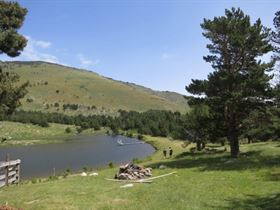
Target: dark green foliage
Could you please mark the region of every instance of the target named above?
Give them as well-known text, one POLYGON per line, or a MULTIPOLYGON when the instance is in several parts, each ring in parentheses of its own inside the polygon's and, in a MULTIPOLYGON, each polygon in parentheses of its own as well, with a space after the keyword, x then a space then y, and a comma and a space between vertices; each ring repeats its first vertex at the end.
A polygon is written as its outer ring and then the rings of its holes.
POLYGON ((113 168, 114 166, 113 162, 109 162, 108 165, 110 168, 113 168))
POLYGON ((16 74, 7 72, 3 72, 0 66, 0 115, 6 115, 12 114, 15 110, 15 109, 21 105, 20 100, 22 98, 26 95, 27 91, 26 89, 29 83, 25 83, 21 85, 16 86, 18 85, 15 84, 19 82, 19 76, 16 74))
POLYGON ((66 133, 71 133, 71 128, 67 127, 65 130, 66 133))
POLYGON ((20 7, 20 5, 16 2, 3 1, 1 0, 0 3, 0 37, 1 37, 0 42, 0 54, 6 54, 11 57, 15 57, 19 55, 22 50, 23 50, 27 43, 27 41, 25 37, 21 35, 17 32, 24 22, 25 16, 27 13, 27 9, 20 7))
POLYGON ((230 143, 232 157, 237 157, 239 154, 239 143, 238 138, 241 134, 243 122, 248 116, 252 110, 260 107, 265 106, 265 100, 271 97, 271 89, 269 81, 273 77, 266 74, 273 68, 274 62, 264 63, 259 60, 259 57, 272 51, 272 47, 268 42, 269 32, 261 23, 259 19, 253 24, 250 23, 250 18, 239 9, 234 8, 225 11, 225 16, 216 17, 212 20, 205 19, 201 26, 203 29, 203 35, 211 41, 207 46, 210 54, 204 57, 204 60, 212 65, 214 72, 209 74, 207 80, 193 80, 186 88, 187 91, 201 97, 190 97, 190 105, 200 104, 204 104, 208 106, 210 111, 215 133, 210 134, 216 137, 227 137, 230 143))
POLYGON ((275 13, 275 17, 273 21, 275 29, 276 30, 272 32, 272 37, 271 39, 274 45, 273 45, 274 47, 275 57, 279 62, 280 58, 280 11, 279 11, 275 13))
MULTIPOLYGON (((21 8, 19 4, 15 2, 4 1, 0 1, 0 54, 6 54, 11 57, 17 57, 26 45, 27 41, 22 35, 18 34, 17 30, 22 26, 25 16, 27 12, 27 9, 21 8)), ((21 85, 18 85, 19 80, 19 76, 14 73, 6 72, 2 71, 2 67, 0 65, 0 116, 13 113, 16 108, 21 105, 19 100, 24 97, 27 92, 26 89, 29 83, 25 83, 21 85)))
POLYGON ((205 105, 201 104, 193 107, 193 108, 190 112, 186 114, 185 125, 186 132, 188 137, 188 140, 190 140, 196 143, 198 151, 202 150, 204 146, 206 143, 206 141, 210 139, 210 135, 208 135, 212 132, 211 128, 212 129, 211 125, 212 121, 211 116, 209 112, 209 107, 205 105))
POLYGON ((140 140, 143 140, 144 138, 145 137, 141 134, 138 134, 137 138, 140 140))
POLYGON ((35 100, 32 98, 28 98, 27 97, 26 102, 31 103, 35 100))
POLYGON ((81 128, 77 128, 77 132, 80 133, 84 130, 81 128))
MULTIPOLYGON (((112 130, 113 134, 118 135, 120 130, 137 130, 139 134, 144 134, 156 136, 169 136, 179 138, 185 138, 184 123, 184 117, 178 112, 151 110, 146 112, 140 113, 133 111, 128 112, 126 111, 121 111, 118 117, 114 117, 102 115, 93 115, 85 116, 81 115, 75 116, 70 116, 58 113, 47 113, 27 111, 22 111, 18 111, 11 116, 4 116, 0 118, 2 120, 12 121, 26 123, 31 123, 43 126, 45 126, 49 123, 58 123, 62 124, 75 125, 79 127, 78 132, 80 132, 85 129, 92 128, 99 131, 101 127, 107 127, 112 130)), ((132 133, 128 132, 128 136, 132 136, 132 133)))
POLYGON ((63 110, 69 109, 72 110, 78 110, 79 106, 78 104, 63 104, 63 110))

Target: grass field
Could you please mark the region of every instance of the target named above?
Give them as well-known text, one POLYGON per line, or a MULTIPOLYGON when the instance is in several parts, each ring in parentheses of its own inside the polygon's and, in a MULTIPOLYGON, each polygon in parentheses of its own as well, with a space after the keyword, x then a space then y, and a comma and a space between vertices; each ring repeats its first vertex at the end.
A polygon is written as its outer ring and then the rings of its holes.
POLYGON ((231 159, 228 152, 208 154, 204 153, 189 153, 189 147, 185 148, 181 147, 182 142, 178 141, 171 141, 165 138, 147 137, 147 141, 153 144, 158 150, 155 154, 143 161, 144 165, 154 167, 153 176, 159 175, 175 171, 178 174, 154 180, 152 184, 135 184, 130 188, 119 188, 122 184, 108 181, 104 178, 112 178, 118 168, 106 169, 99 171, 98 177, 90 177, 72 176, 52 181, 48 181, 32 184, 31 182, 23 184, 19 186, 11 186, 0 189, 0 203, 7 203, 13 206, 28 209, 86 209, 133 209, 137 210, 142 209, 183 209, 195 209, 199 210, 204 209, 279 209, 280 203, 280 143, 271 142, 265 143, 258 143, 241 146, 242 156, 238 159, 231 159), (174 157, 170 159, 163 159, 161 153, 163 148, 172 146, 174 150, 174 157), (165 169, 157 169, 162 164, 169 167, 165 169))
POLYGON ((70 125, 66 125, 56 124, 50 123, 50 127, 44 128, 36 125, 19 123, 13 122, 0 121, 0 139, 6 138, 6 141, 0 143, 0 146, 13 145, 20 145, 41 144, 61 142, 74 135, 75 135, 76 130, 75 126, 70 125), (69 127, 71 129, 71 133, 65 133, 65 129, 69 127))
POLYGON ((147 88, 133 84, 113 80, 99 75, 93 72, 42 62, 7 62, 1 64, 4 70, 18 73, 21 77, 21 81, 29 81, 28 94, 22 101, 24 110, 52 112, 62 112, 69 115, 76 114, 115 114, 119 109, 141 111, 145 111, 151 109, 159 109, 185 112, 188 108, 187 102, 182 95, 172 92, 165 92, 153 91, 147 88), (79 104, 79 109, 75 111, 66 109, 68 110, 63 111, 63 104, 79 104), (92 105, 95 108, 91 109, 92 105), (56 102, 58 106, 55 106, 56 102))
MULTIPOLYGON (((18 123, 16 122, 0 121, 0 146, 19 145, 47 144, 52 143, 61 143, 67 140, 77 134, 76 126, 72 125, 65 125, 61 124, 49 123, 50 126, 45 128, 37 125, 29 124, 18 123), (70 128, 70 133, 66 133, 66 128, 70 128), (1 141, 4 137, 6 140, 2 142, 1 141)), ((82 134, 88 135, 95 134, 105 134, 108 129, 102 128, 98 131, 93 130, 95 129, 89 129, 83 130, 82 134)))

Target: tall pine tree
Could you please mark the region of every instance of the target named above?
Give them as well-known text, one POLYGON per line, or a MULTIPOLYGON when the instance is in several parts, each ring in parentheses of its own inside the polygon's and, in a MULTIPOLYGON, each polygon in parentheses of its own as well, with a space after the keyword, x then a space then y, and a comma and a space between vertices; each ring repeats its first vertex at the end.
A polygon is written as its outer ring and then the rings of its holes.
POLYGON ((215 17, 213 20, 205 19, 201 26, 203 30, 203 36, 207 38, 211 42, 207 46, 210 54, 204 57, 205 61, 211 64, 214 71, 208 75, 207 80, 192 80, 192 83, 186 86, 186 90, 194 95, 199 96, 190 98, 190 104, 195 104, 204 103, 208 105, 212 118, 217 120, 217 127, 221 132, 215 132, 226 137, 230 141, 231 157, 239 157, 239 137, 243 121, 251 111, 265 104, 265 99, 269 98, 270 86, 269 82, 272 77, 267 74, 272 68, 274 64, 273 62, 266 63, 261 61, 260 57, 265 54, 272 51, 272 47, 269 43, 269 32, 261 23, 260 18, 253 24, 251 24, 250 17, 244 14, 241 9, 232 8, 231 10, 225 10, 225 16, 215 17))

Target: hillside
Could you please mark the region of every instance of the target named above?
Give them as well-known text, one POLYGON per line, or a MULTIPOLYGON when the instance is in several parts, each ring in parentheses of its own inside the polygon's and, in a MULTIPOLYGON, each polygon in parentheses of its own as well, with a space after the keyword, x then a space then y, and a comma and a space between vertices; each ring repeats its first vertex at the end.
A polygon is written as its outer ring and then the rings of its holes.
POLYGON ((101 76, 94 72, 39 61, 37 62, 5 62, 1 64, 4 70, 18 73, 21 77, 21 81, 29 81, 28 94, 22 101, 24 110, 31 110, 51 112, 63 112, 67 114, 114 114, 120 109, 126 110, 145 111, 151 109, 158 109, 185 112, 188 108, 187 102, 182 95, 172 92, 168 92, 154 91, 148 88, 130 83, 126 83, 101 76), (62 109, 67 104, 78 104, 78 107, 62 109))

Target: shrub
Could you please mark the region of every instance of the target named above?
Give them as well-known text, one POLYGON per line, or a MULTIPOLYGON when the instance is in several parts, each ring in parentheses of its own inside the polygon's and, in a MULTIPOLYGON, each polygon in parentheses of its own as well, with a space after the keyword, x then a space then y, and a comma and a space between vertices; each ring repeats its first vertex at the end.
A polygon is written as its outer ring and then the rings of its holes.
POLYGON ((132 138, 133 136, 133 134, 129 132, 127 132, 126 135, 127 137, 132 138))
POLYGON ((190 150, 191 153, 194 153, 196 151, 196 147, 191 147, 190 150))
POLYGON ((71 128, 67 127, 65 130, 66 133, 71 133, 71 128))
POLYGON ((111 168, 113 168, 114 167, 113 162, 109 162, 108 166, 111 168))
POLYGON ((80 127, 78 129, 77 127, 77 132, 80 133, 84 130, 80 127))
POLYGON ((26 102, 31 103, 35 100, 32 98, 28 98, 27 97, 26 102))

